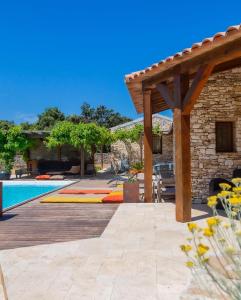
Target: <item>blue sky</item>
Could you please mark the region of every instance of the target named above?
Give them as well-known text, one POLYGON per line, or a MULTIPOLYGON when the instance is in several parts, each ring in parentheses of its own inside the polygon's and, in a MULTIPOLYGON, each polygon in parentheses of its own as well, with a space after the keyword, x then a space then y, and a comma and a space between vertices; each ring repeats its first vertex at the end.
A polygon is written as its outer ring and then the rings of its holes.
POLYGON ((94 106, 103 104, 133 118, 137 116, 133 105, 124 82, 124 75, 143 68, 197 42, 219 31, 225 30, 227 26, 241 23, 241 1, 225 2, 221 1, 163 1, 159 0, 147 1, 126 0, 116 1, 72 1, 51 0, 33 1, 13 1, 1 1, 0 10, 0 119, 8 119, 18 122, 34 120, 37 114, 47 107, 57 106, 67 114, 78 113, 83 100, 94 106))

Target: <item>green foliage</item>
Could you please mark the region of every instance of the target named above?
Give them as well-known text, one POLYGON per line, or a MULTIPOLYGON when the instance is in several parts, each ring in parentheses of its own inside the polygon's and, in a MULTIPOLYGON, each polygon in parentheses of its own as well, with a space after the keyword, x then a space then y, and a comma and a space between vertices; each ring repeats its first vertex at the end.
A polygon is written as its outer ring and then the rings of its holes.
POLYGON ((12 127, 14 126, 14 122, 9 121, 5 120, 0 120, 0 130, 8 130, 12 127))
POLYGON ((32 124, 28 122, 24 122, 20 124, 21 128, 24 130, 35 130, 36 129, 35 124, 32 124))
POLYGON ((81 107, 81 112, 80 117, 82 122, 87 123, 95 123, 103 127, 110 128, 126 122, 131 121, 131 119, 127 117, 121 115, 120 113, 116 112, 112 109, 108 109, 106 106, 102 105, 98 106, 95 108, 91 107, 88 103, 84 103, 81 107))
POLYGON ((14 159, 16 154, 22 154, 24 155, 28 149, 32 146, 32 143, 30 139, 26 137, 26 135, 22 132, 22 128, 19 126, 14 126, 7 130, 7 131, 0 129, 0 160, 4 166, 6 171, 11 171, 12 167, 13 167, 14 159))
POLYGON ((144 169, 144 166, 143 162, 139 162, 141 161, 137 162, 136 162, 131 165, 131 168, 137 171, 140 171, 144 169))
POLYGON ((153 127, 152 131, 154 135, 162 136, 160 135, 162 135, 162 131, 160 125, 156 124, 158 125, 153 126, 153 127))
POLYGON ((70 139, 71 132, 74 126, 74 124, 68 121, 64 121, 60 122, 57 122, 52 129, 49 136, 46 139, 46 144, 48 148, 62 147, 64 145, 71 144, 71 137, 70 139))
POLYGON ((92 153, 98 149, 101 146, 105 144, 106 145, 110 144, 112 141, 112 137, 110 131, 103 127, 101 127, 93 123, 83 124, 85 123, 81 123, 79 124, 74 126, 72 131, 71 132, 71 144, 75 146, 76 147, 83 147, 87 152, 92 153))
POLYGON ((38 119, 36 123, 36 129, 41 130, 48 130, 52 128, 57 122, 65 120, 65 115, 56 107, 46 108, 45 110, 42 114, 38 115, 38 119))
MULTIPOLYGON (((124 142, 130 141, 131 142, 140 142, 140 140, 144 132, 144 128, 143 124, 136 124, 134 127, 126 129, 122 129, 122 128, 119 129, 114 132, 114 137, 115 141, 120 140, 124 142)), ((159 125, 157 125, 153 127, 153 134, 157 135, 161 135, 162 133, 161 129, 159 125)))
MULTIPOLYGON (((51 130, 57 122, 64 121, 64 120, 74 123, 72 124, 87 123, 94 123, 100 126, 104 127, 109 128, 122 124, 131 120, 130 118, 123 116, 119 113, 114 111, 113 109, 108 109, 105 105, 100 105, 95 108, 91 107, 88 103, 84 102, 79 110, 81 110, 80 115, 74 114, 66 116, 56 107, 46 108, 42 113, 38 115, 38 120, 34 123, 24 122, 20 124, 23 130, 51 130)), ((14 122, 4 120, 0 120, 0 129, 7 130, 14 126, 14 122)))
POLYGON ((143 134, 144 128, 142 124, 136 124, 134 127, 126 129, 122 129, 122 128, 115 131, 114 136, 115 136, 115 140, 120 140, 124 142, 138 142, 143 134))
POLYGON ((67 115, 66 120, 72 122, 74 124, 79 124, 81 121, 81 117, 80 116, 76 114, 73 114, 68 116, 67 115))

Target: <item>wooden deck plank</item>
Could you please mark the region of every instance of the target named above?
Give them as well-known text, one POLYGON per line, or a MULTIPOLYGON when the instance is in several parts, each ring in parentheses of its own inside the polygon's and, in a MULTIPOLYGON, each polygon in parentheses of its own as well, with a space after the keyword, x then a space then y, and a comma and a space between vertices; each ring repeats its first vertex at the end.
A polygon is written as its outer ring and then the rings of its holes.
POLYGON ((7 249, 60 242, 65 242, 80 239, 99 237, 102 233, 118 207, 118 204, 78 204, 70 203, 41 204, 38 199, 23 205, 15 208, 5 213, 0 219, 0 250, 7 249))

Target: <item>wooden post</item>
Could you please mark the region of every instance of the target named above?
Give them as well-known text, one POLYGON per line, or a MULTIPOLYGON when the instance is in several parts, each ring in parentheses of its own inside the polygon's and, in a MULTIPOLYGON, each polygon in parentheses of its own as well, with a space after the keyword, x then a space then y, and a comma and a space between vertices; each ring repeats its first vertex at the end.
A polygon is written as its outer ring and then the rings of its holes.
POLYGON ((152 167, 152 147, 153 149, 152 142, 152 109, 151 96, 151 92, 149 89, 148 91, 144 91, 144 190, 145 188, 144 201, 147 202, 152 202, 152 172, 153 174, 152 167))
POLYGON ((0 218, 2 216, 3 206, 3 185, 1 181, 0 183, 0 218))
POLYGON ((175 167, 176 189, 176 220, 182 222, 187 222, 191 220, 191 168, 190 145, 190 115, 183 116, 181 109, 175 108, 174 111, 174 124, 175 146, 175 167))
POLYGON ((174 109, 174 125, 175 147, 175 167, 176 189, 176 220, 180 222, 187 222, 191 220, 191 204, 192 200, 191 195, 191 165, 190 142, 190 115, 184 115, 182 109, 182 103, 187 91, 189 87, 189 81, 188 77, 183 75, 182 77, 176 78, 174 88, 176 106, 174 109))

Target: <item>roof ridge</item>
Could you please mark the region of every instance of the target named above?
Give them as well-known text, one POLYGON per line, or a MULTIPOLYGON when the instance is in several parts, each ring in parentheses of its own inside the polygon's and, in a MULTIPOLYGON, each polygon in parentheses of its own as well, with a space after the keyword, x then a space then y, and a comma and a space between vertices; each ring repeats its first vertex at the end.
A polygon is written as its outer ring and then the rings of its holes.
POLYGON ((162 66, 172 62, 194 52, 195 51, 201 50, 217 42, 219 42, 224 39, 226 39, 234 34, 241 33, 241 24, 237 24, 239 25, 232 25, 227 28, 226 31, 222 32, 218 32, 211 37, 204 38, 201 42, 199 42, 193 43, 191 47, 183 49, 181 52, 178 52, 173 55, 168 57, 165 59, 153 64, 150 66, 144 69, 125 75, 125 79, 126 83, 130 82, 135 79, 138 79, 147 73, 162 66))
MULTIPOLYGON (((110 130, 114 130, 124 127, 128 127, 126 126, 131 125, 139 122, 144 120, 144 119, 143 115, 142 117, 134 119, 134 120, 121 124, 118 125, 110 128, 110 130)), ((173 123, 173 119, 169 117, 156 113, 157 114, 153 114, 152 117, 157 117, 171 122, 172 123, 173 123)))

